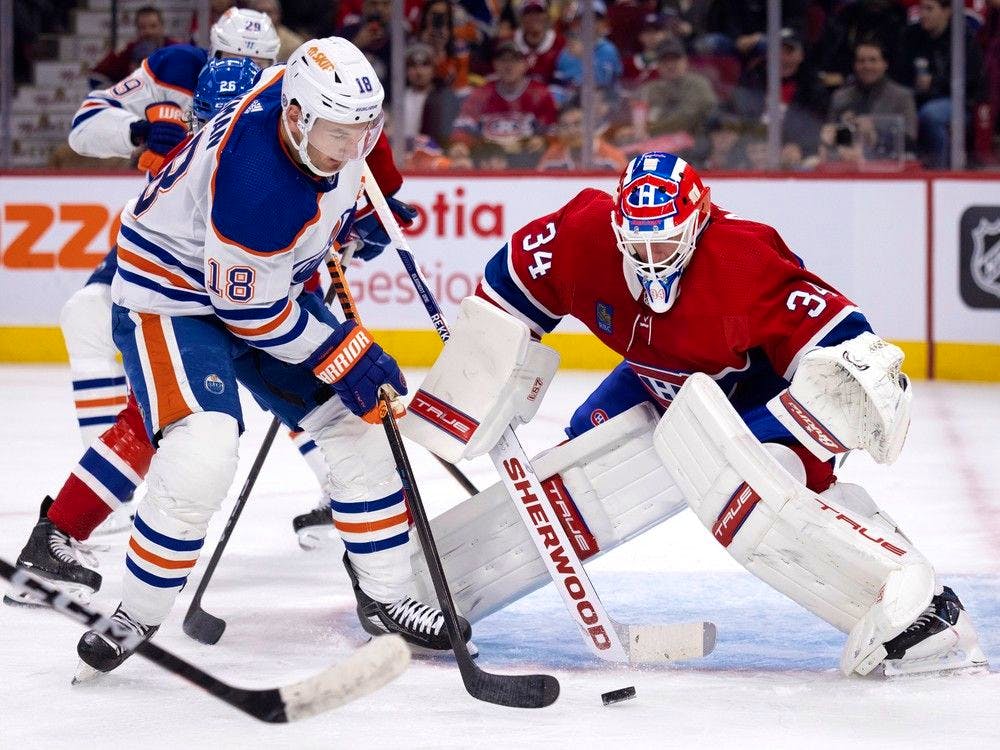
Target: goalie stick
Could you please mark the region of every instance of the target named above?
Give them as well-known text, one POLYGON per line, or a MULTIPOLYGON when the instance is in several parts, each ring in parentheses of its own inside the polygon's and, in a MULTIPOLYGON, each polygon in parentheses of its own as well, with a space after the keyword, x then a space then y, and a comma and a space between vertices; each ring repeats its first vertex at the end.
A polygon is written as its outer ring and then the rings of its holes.
MULTIPOLYGON (((593 655, 608 661, 642 664, 700 657, 710 653, 715 647, 716 627, 710 622, 659 624, 627 624, 616 622, 606 611, 561 523, 548 517, 544 508, 545 492, 512 427, 508 426, 499 441, 489 454, 543 561, 572 618, 580 628, 585 644, 593 655)), ((363 182, 368 198, 391 240, 436 330, 444 342, 450 334, 444 315, 417 266, 414 256, 380 189, 366 165, 363 182)))
POLYGON ((0 558, 0 576, 10 581, 14 587, 27 591, 56 610, 127 649, 134 648, 139 655, 195 685, 246 714, 267 723, 285 723, 308 718, 343 705, 378 689, 399 676, 410 663, 410 651, 401 637, 393 635, 376 638, 358 649, 344 661, 306 679, 275 688, 251 689, 232 686, 149 641, 136 644, 138 637, 130 631, 123 632, 107 617, 73 600, 50 584, 0 558))
MULTIPOLYGON (((458 616, 433 536, 428 516, 419 493, 392 407, 390 396, 384 388, 380 393, 379 415, 394 458, 412 518, 417 532, 443 616, 450 643, 466 689, 474 698, 503 706, 525 708, 541 708, 552 704, 559 696, 559 684, 555 677, 548 675, 509 675, 486 672, 474 662, 462 634, 458 616)), ((332 282, 346 318, 362 324, 338 259, 332 255, 328 265, 332 282)))

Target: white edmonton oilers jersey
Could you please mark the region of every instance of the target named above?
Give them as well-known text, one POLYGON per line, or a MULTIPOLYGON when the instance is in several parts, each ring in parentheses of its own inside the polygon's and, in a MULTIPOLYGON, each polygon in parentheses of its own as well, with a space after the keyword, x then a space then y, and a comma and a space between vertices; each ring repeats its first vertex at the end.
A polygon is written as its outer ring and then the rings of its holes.
POLYGON ((331 241, 340 241, 350 226, 360 193, 363 160, 351 161, 332 178, 316 178, 305 173, 294 161, 280 137, 280 94, 284 65, 267 69, 261 80, 246 96, 232 101, 201 129, 146 188, 124 208, 118 241, 118 271, 112 285, 112 302, 134 311, 176 316, 216 315, 230 332, 285 362, 301 362, 316 353, 333 333, 330 326, 310 315, 295 301, 304 284, 324 260, 331 241))
POLYGON ((167 101, 177 104, 186 112, 191 104, 199 73, 207 62, 207 51, 190 45, 172 45, 158 50, 151 55, 129 76, 108 89, 93 91, 87 96, 74 116, 68 138, 70 147, 81 155, 99 158, 129 157, 135 148, 131 141, 130 124, 146 118, 146 107, 152 104, 167 101))

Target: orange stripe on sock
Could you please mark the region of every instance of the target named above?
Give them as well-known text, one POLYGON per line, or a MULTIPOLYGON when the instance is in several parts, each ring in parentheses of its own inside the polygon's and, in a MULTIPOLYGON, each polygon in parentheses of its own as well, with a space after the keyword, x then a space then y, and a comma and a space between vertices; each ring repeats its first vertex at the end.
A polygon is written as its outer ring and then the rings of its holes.
POLYGON ((146 550, 140 546, 134 537, 131 537, 129 545, 132 550, 137 556, 146 561, 161 568, 175 570, 190 568, 195 565, 196 560, 170 560, 157 555, 146 550))
POLYGON ((176 421, 191 414, 192 410, 184 398, 179 386, 174 363, 171 357, 163 328, 164 322, 161 316, 148 313, 139 313, 145 346, 157 399, 157 424, 160 430, 176 421))
POLYGON ((393 517, 378 521, 354 523, 342 522, 335 519, 334 524, 338 530, 350 533, 365 533, 377 531, 407 522, 407 515, 405 511, 393 517))
POLYGON ((78 400, 74 402, 76 408, 86 408, 104 406, 124 406, 127 402, 127 396, 121 396, 117 397, 112 397, 96 399, 82 400, 78 400))

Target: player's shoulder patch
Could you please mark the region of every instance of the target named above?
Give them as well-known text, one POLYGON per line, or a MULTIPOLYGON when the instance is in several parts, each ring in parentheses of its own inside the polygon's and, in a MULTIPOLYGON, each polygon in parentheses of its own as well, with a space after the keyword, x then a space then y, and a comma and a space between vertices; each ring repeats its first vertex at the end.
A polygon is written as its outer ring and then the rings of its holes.
POLYGON ((214 230, 223 240, 252 252, 262 254, 280 253, 290 249, 303 229, 315 221, 319 211, 318 199, 322 193, 334 186, 336 182, 320 186, 295 166, 279 141, 280 102, 264 102, 256 113, 248 111, 261 100, 255 98, 247 101, 225 144, 221 146, 213 182, 213 203, 211 217, 214 230))
POLYGON ((198 75, 207 61, 207 52, 203 49, 188 44, 179 44, 164 47, 156 51, 143 62, 147 70, 156 83, 162 86, 192 94, 197 84, 198 75))

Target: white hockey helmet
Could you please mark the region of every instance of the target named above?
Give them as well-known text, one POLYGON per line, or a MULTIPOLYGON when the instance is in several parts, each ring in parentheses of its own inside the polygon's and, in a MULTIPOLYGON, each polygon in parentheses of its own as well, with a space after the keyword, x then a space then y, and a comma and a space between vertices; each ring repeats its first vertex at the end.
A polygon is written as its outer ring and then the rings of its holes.
POLYGON ((307 41, 291 55, 284 73, 282 85, 282 121, 286 133, 295 145, 302 161, 314 174, 331 177, 339 168, 329 171, 319 169, 308 156, 307 149, 309 145, 331 159, 341 162, 365 158, 374 147, 383 127, 383 88, 372 66, 362 52, 348 40, 336 37, 307 41), (288 129, 287 108, 294 103, 302 110, 298 125, 302 137, 297 140, 288 129))
POLYGON ((264 13, 249 9, 232 7, 226 11, 210 29, 210 57, 214 59, 225 53, 231 55, 266 61, 268 65, 275 63, 280 46, 280 41, 270 18, 264 13))

